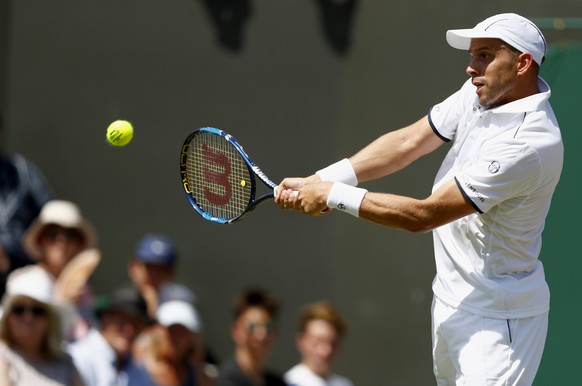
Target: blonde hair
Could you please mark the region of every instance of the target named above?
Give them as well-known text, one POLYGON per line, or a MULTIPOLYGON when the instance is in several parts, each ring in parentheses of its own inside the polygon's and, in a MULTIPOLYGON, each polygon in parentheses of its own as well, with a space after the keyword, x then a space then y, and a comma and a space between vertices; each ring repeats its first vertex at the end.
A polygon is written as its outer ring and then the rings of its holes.
POLYGON ((315 320, 322 320, 332 325, 340 336, 344 336, 349 329, 349 325, 334 306, 330 303, 325 301, 305 305, 300 312, 299 321, 299 332, 305 332, 308 322, 315 320))
MULTIPOLYGON (((63 357, 65 353, 61 345, 62 341, 61 318, 55 306, 33 299, 37 302, 43 305, 47 309, 48 327, 41 349, 43 355, 44 355, 49 359, 59 359, 63 357)), ((0 319, 0 340, 6 343, 8 347, 15 348, 16 344, 12 336, 7 320, 13 308, 16 299, 22 297, 29 297, 22 295, 16 295, 14 296, 6 295, 10 297, 4 302, 2 317, 0 319)))

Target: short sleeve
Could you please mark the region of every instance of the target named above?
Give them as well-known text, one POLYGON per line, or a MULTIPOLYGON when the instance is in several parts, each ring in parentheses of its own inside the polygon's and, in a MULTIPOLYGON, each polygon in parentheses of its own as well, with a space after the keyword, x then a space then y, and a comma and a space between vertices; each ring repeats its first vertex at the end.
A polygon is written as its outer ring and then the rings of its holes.
POLYGON ((535 149, 525 143, 513 140, 498 140, 482 149, 478 157, 477 162, 465 169, 460 170, 455 177, 458 185, 465 195, 481 213, 485 213, 493 207, 506 200, 511 198, 528 195, 538 186, 541 167, 540 159, 535 149))
POLYGON ((474 97, 474 87, 468 79, 459 90, 440 103, 436 104, 430 109, 428 114, 429 122, 435 134, 446 142, 450 141, 454 138, 460 121, 470 103, 467 101, 472 101, 474 97))

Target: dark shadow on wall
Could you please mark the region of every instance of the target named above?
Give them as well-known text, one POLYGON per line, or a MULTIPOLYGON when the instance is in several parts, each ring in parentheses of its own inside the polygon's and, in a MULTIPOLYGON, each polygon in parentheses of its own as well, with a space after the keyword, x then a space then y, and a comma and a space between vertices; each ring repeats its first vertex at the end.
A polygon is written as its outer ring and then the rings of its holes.
POLYGON ((345 56, 349 51, 351 43, 351 34, 354 16, 357 5, 357 0, 315 0, 320 14, 320 19, 322 30, 324 37, 334 52, 340 56, 345 56))
POLYGON ((200 0, 204 6, 215 28, 215 32, 218 42, 223 48, 236 53, 240 52, 244 46, 244 28, 248 21, 252 15, 252 6, 249 0, 200 0))
MULTIPOLYGON (((200 0, 206 11, 214 27, 218 43, 225 49, 235 53, 241 52, 244 48, 244 34, 246 25, 252 16, 253 7, 250 0, 200 0)), ((351 33, 355 11, 357 7, 357 0, 315 0, 319 15, 323 35, 333 52, 340 56, 344 56, 348 53, 351 43, 351 33)))

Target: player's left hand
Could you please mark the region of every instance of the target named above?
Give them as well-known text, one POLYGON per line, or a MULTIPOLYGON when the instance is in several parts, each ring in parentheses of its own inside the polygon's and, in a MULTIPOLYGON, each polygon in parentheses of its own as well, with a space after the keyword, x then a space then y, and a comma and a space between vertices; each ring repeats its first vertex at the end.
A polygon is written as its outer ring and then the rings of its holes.
POLYGON ((328 195, 332 185, 332 182, 319 182, 305 185, 299 190, 286 189, 282 191, 279 200, 279 205, 286 209, 292 209, 313 216, 320 216, 329 213, 329 209, 326 204, 328 195))

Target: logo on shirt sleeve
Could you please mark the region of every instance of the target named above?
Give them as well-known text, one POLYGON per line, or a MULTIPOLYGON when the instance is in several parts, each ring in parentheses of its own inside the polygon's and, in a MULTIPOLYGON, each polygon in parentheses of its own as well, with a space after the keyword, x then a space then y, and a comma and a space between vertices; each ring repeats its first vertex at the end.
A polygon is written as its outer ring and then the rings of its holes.
POLYGON ((488 171, 493 174, 498 173, 500 169, 500 165, 498 161, 493 161, 489 164, 488 169, 488 171))

